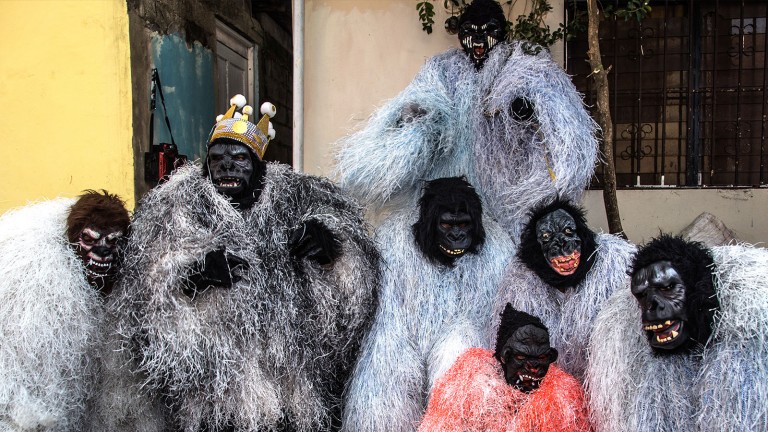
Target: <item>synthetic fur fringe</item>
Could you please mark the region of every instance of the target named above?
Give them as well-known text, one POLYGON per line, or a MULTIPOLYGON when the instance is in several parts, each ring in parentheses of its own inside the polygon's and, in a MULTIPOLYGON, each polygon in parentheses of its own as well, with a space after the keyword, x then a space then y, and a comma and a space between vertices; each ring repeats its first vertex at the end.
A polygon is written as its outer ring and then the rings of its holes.
POLYGON ((768 290, 763 283, 768 265, 768 251, 743 245, 711 248, 715 263, 716 288, 722 309, 717 315, 713 335, 702 351, 684 355, 654 355, 642 330, 640 309, 628 286, 615 294, 598 315, 589 347, 590 357, 586 383, 593 423, 598 431, 616 431, 620 430, 701 432, 708 431, 765 431, 768 427, 768 348, 766 334, 768 330, 768 290))
POLYGON ((171 401, 175 425, 184 431, 196 431, 203 425, 217 431, 229 423, 246 430, 273 429, 284 423, 299 431, 327 430, 340 414, 342 386, 353 364, 360 340, 370 324, 378 281, 378 256, 358 207, 327 180, 295 173, 285 166, 269 164, 260 200, 250 209, 240 214, 201 174, 196 164, 180 170, 166 183, 148 194, 136 214, 120 282, 111 308, 119 319, 119 330, 129 354, 134 354, 148 390, 171 401), (180 292, 192 263, 202 259, 207 252, 221 247, 251 264, 243 279, 229 289, 213 287, 190 299, 180 292), (305 220, 318 220, 340 239, 343 254, 331 268, 322 269, 312 263, 293 261, 288 250, 288 238, 305 220))
POLYGON ((582 98, 568 76, 544 49, 535 55, 527 54, 524 49, 531 43, 517 41, 507 44, 501 44, 494 49, 478 80, 480 99, 479 106, 474 107, 472 124, 476 125, 473 148, 478 180, 475 186, 485 194, 491 213, 504 226, 508 228, 513 239, 517 239, 528 211, 557 197, 574 202, 579 202, 585 188, 592 177, 598 154, 597 127, 585 108, 582 98), (510 109, 514 99, 522 97, 533 103, 536 116, 526 121, 517 121, 510 109), (550 177, 549 167, 554 172, 555 180, 550 177))
POLYGON ((12 210, 0 217, 0 429, 18 431, 81 431, 85 399, 90 389, 91 371, 88 350, 98 339, 100 318, 103 310, 102 300, 96 290, 88 284, 82 263, 66 241, 66 218, 75 200, 59 198, 12 210))
POLYGON ((768 431, 768 287, 765 282, 768 277, 768 250, 741 245, 716 247, 711 249, 716 264, 715 281, 722 311, 715 316, 715 326, 713 331, 714 349, 704 351, 702 372, 698 378, 697 392, 701 395, 701 408, 697 414, 696 422, 700 431, 768 431))
POLYGON ((527 267, 516 257, 509 264, 491 311, 493 318, 492 324, 487 330, 487 336, 495 338, 500 322, 500 315, 507 303, 511 303, 514 308, 539 317, 549 330, 551 345, 559 351, 557 365, 580 381, 584 381, 584 372, 587 366, 587 346, 592 330, 594 321, 605 301, 616 291, 628 286, 629 276, 627 275, 636 247, 616 236, 608 234, 595 234, 597 246, 594 264, 582 282, 563 293, 548 285, 534 272, 527 267))
POLYGON ((418 432, 528 432, 532 431, 549 432, 585 432, 590 431, 583 391, 575 379, 555 366, 551 366, 539 389, 529 394, 524 393, 508 385, 504 379, 502 368, 490 350, 473 348, 466 351, 446 373, 437 382, 433 390, 425 416, 419 427, 418 432))
POLYGON ((385 208, 397 208, 413 205, 420 194, 423 181, 443 177, 468 176, 469 183, 473 183, 471 156, 472 129, 468 113, 476 106, 477 74, 473 65, 461 49, 452 49, 429 59, 410 84, 397 96, 375 111, 361 130, 340 140, 337 146, 335 177, 339 179, 340 185, 369 209, 378 212, 385 208), (422 110, 422 115, 415 118, 405 113, 422 110))
POLYGON ((496 217, 516 240, 527 210, 558 195, 562 198, 578 201, 593 172, 598 152, 596 125, 587 112, 580 96, 566 74, 543 49, 538 55, 525 54, 522 42, 499 43, 491 52, 482 69, 478 72, 462 50, 453 49, 432 57, 404 91, 376 111, 362 129, 340 140, 338 144, 336 173, 341 185, 375 213, 413 205, 420 194, 422 181, 441 177, 466 176, 490 206, 489 215, 496 217), (525 97, 534 103, 537 122, 522 122, 512 119, 509 109, 516 97, 525 97), (404 121, 402 113, 413 111, 412 106, 417 106, 425 114, 411 121, 404 121), (550 178, 547 161, 556 176, 556 182, 550 178))
POLYGON ((481 330, 490 325, 489 309, 506 264, 515 252, 512 243, 501 227, 489 218, 484 218, 486 242, 477 254, 467 254, 457 259, 454 267, 436 266, 427 259, 416 246, 410 227, 418 217, 418 209, 412 208, 392 216, 376 230, 376 239, 382 254, 382 283, 379 304, 371 331, 367 336, 346 393, 343 430, 351 432, 396 431, 414 431, 425 408, 429 390, 436 379, 470 346, 485 346, 490 343, 481 330))

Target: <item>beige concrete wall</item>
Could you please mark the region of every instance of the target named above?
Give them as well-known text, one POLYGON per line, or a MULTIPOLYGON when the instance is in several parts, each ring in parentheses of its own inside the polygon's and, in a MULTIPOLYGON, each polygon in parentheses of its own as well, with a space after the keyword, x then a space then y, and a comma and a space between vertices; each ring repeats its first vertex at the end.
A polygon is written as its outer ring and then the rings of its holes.
MULTIPOLYGON (((675 234, 684 228, 703 212, 708 212, 718 217, 733 231, 740 240, 751 243, 763 243, 762 246, 768 246, 768 189, 664 189, 662 190, 619 190, 618 196, 622 225, 630 240, 636 243, 642 243, 658 235, 660 231, 675 234)), ((591 226, 609 232, 604 209, 602 191, 594 190, 586 193, 584 204, 588 212, 588 220, 591 226)))
MULTIPOLYGON (((332 145, 340 138, 361 126, 374 109, 403 90, 428 58, 449 48, 459 46, 457 36, 446 34, 442 24, 449 15, 443 8, 443 0, 433 0, 436 12, 434 30, 431 36, 422 31, 416 8, 417 0, 305 0, 305 85, 304 170, 312 174, 329 175, 333 167, 332 145)), ((548 16, 551 28, 556 28, 563 15, 561 3, 548 16)), ((553 47, 553 57, 562 59, 562 47, 553 47)), ((516 15, 525 2, 519 3, 512 16, 516 15)))

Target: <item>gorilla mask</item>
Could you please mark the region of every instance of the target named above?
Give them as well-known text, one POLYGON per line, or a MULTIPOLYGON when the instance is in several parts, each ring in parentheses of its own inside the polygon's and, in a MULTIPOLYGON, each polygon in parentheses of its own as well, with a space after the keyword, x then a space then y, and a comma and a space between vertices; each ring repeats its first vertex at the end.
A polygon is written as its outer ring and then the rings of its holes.
POLYGON ((88 282, 104 294, 108 294, 111 289, 118 266, 120 244, 129 227, 129 216, 121 199, 115 195, 111 195, 104 191, 100 193, 88 189, 71 208, 67 221, 67 237, 75 252, 82 261, 88 282))
POLYGON ((500 42, 506 39, 506 19, 500 4, 493 0, 474 0, 464 11, 460 17, 458 35, 462 47, 472 60, 476 68, 480 69, 487 58, 491 49, 500 42))
POLYGON ((593 265, 596 242, 594 233, 587 227, 583 210, 566 202, 557 200, 552 204, 534 209, 522 235, 518 258, 546 282, 553 287, 564 290, 581 282, 593 265))
POLYGON ((204 175, 208 176, 218 192, 227 197, 241 209, 249 208, 259 197, 265 171, 265 164, 261 161, 243 144, 233 140, 220 139, 215 141, 210 145, 203 170, 204 175))
POLYGON ((557 273, 564 276, 573 275, 579 266, 581 254, 581 241, 576 232, 576 222, 565 210, 559 209, 547 214, 536 223, 536 229, 537 239, 541 247, 542 253, 552 269, 557 273))
POLYGON ((420 204, 420 218, 412 227, 414 238, 418 246, 425 256, 432 261, 448 266, 452 266, 455 260, 467 253, 475 253, 485 240, 485 233, 482 223, 482 205, 479 197, 472 186, 463 178, 454 177, 438 179, 426 182, 420 204))
POLYGON ((505 381, 510 385, 523 392, 530 393, 538 388, 546 375, 550 364, 558 358, 558 351, 550 346, 548 330, 537 317, 513 309, 508 303, 503 313, 497 340, 495 356, 500 363, 504 372, 505 381))
POLYGON ((682 238, 663 235, 640 249, 635 258, 632 273, 631 289, 642 311, 642 324, 652 349, 658 353, 673 353, 682 352, 701 344, 705 344, 710 337, 715 313, 719 308, 719 301, 716 294, 712 277, 713 259, 704 246, 695 242, 686 242, 682 238))

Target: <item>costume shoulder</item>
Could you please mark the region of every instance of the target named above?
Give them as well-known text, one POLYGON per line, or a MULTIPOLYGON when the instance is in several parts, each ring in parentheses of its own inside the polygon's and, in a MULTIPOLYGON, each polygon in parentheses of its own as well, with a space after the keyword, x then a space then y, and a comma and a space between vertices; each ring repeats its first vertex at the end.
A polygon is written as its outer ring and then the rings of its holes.
POLYGON ((437 382, 432 391, 426 413, 419 427, 419 432, 431 432, 450 431, 454 432, 473 431, 506 431, 509 425, 513 424, 513 417, 516 409, 525 398, 524 394, 507 385, 503 378, 502 371, 492 352, 484 349, 474 348, 468 350, 458 358, 454 364, 437 382))
POLYGON ((411 203, 419 191, 422 180, 448 176, 469 175, 469 151, 465 143, 469 142, 470 127, 457 117, 472 106, 476 75, 473 65, 460 50, 453 49, 429 59, 414 79, 401 93, 376 110, 361 129, 337 142, 336 174, 341 186, 367 207, 376 210, 395 204, 411 203))
POLYGON ((0 429, 21 430, 60 429, 77 426, 86 389, 84 360, 101 307, 99 296, 86 280, 82 264, 69 245, 65 235, 66 219, 74 199, 55 199, 12 210, 0 217, 0 347, 0 429))
POLYGON ((735 430, 756 432, 768 430, 768 328, 768 288, 765 282, 768 277, 768 253, 765 249, 743 245, 711 248, 715 263, 715 284, 721 308, 720 313, 716 314, 712 338, 703 352, 702 369, 701 374, 696 381, 701 407, 697 417, 699 431, 735 430))

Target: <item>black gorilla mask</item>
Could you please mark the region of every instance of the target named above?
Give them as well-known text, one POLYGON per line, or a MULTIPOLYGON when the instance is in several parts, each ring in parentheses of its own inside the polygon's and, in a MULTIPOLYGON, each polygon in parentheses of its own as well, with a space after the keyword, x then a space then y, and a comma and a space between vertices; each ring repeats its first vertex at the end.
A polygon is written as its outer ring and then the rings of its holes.
POLYGON ((207 162, 211 180, 219 193, 231 197, 237 196, 250 188, 250 179, 253 172, 253 163, 249 150, 243 145, 227 143, 214 144, 209 150, 207 157, 207 162))
POLYGON ((637 300, 642 313, 642 324, 651 347, 657 354, 670 354, 684 352, 707 342, 711 334, 715 312, 720 308, 712 277, 714 264, 711 256, 705 247, 698 243, 685 241, 681 238, 664 235, 651 241, 636 254, 632 272, 631 291, 637 300))
POLYGON ((502 8, 496 1, 488 0, 476 0, 465 9, 459 20, 459 29, 458 34, 460 42, 464 50, 472 60, 476 68, 480 69, 487 58, 491 49, 500 42, 506 39, 506 20, 502 8))
POLYGON ((581 252, 581 241, 576 232, 576 222, 565 210, 559 209, 546 215, 536 223, 536 230, 537 238, 544 256, 552 269, 559 274, 565 276, 571 275, 576 272, 580 262, 581 252))
POLYGON ((484 242, 485 232, 482 223, 482 205, 479 197, 472 186, 462 178, 454 177, 434 180, 426 183, 419 207, 420 218, 412 227, 415 243, 428 259, 434 262, 451 267, 456 259, 468 253, 475 253, 484 242))
POLYGON ((472 217, 467 213, 463 211, 452 212, 447 211, 440 214, 437 221, 437 242, 441 253, 449 257, 455 258, 464 255, 467 249, 472 243, 472 217))
POLYGON ((669 261, 660 261, 637 270, 632 278, 631 289, 633 294, 639 302, 642 312, 643 327, 648 333, 650 345, 655 349, 673 350, 683 345, 688 340, 686 304, 686 288, 682 278, 669 261))
POLYGON ((241 209, 248 209, 258 199, 266 170, 265 164, 256 157, 245 145, 235 141, 217 140, 209 148, 205 164, 203 168, 203 175, 209 178, 218 192, 227 197, 241 209))
POLYGON ((494 357, 501 363, 506 383, 525 393, 530 393, 538 388, 548 371, 550 364, 557 360, 558 351, 550 346, 548 330, 538 318, 516 310, 508 303, 501 315, 501 321, 498 332, 494 357))
POLYGON ((548 331, 530 324, 525 326, 518 328, 508 340, 502 349, 502 365, 506 382, 517 389, 526 393, 530 393, 539 387, 547 372, 551 363, 557 359, 558 351, 550 347, 548 331))
POLYGON ((570 287, 578 285, 586 276, 594 263, 596 246, 595 234, 587 226, 583 210, 565 201, 557 200, 550 205, 539 207, 531 212, 529 221, 523 230, 520 247, 517 255, 520 260, 546 283, 562 291, 570 287))

